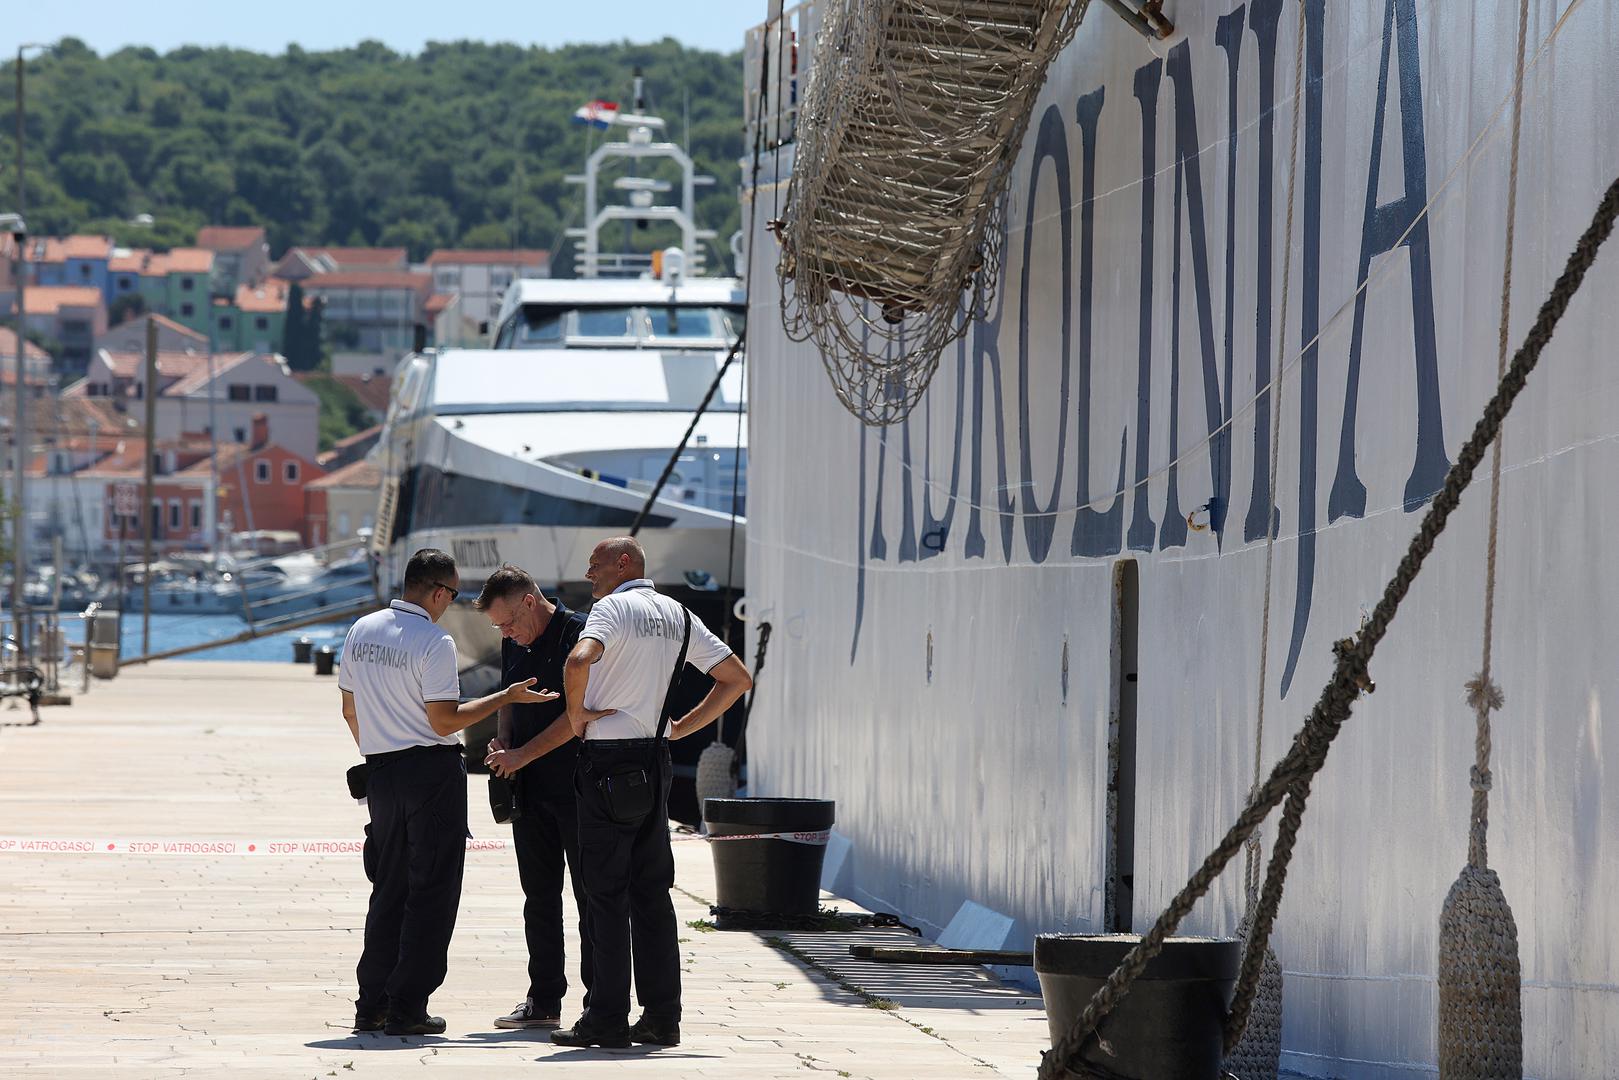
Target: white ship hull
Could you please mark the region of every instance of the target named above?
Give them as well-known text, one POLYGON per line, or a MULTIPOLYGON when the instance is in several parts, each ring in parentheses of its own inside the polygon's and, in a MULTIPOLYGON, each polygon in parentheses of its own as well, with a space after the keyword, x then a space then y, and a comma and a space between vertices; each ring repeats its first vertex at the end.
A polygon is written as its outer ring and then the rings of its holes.
MULTIPOLYGON (((1103 930, 1112 848, 1134 847, 1123 919, 1143 931, 1238 813, 1254 778, 1271 413, 1262 397, 1283 333, 1278 509, 1263 761, 1278 759, 1327 678, 1333 641, 1354 632, 1392 572, 1426 504, 1495 385, 1516 4, 1310 1, 1287 313, 1281 312, 1297 4, 1166 5, 1183 35, 1154 52, 1099 3, 1051 71, 1010 186, 1002 290, 991 319, 946 353, 926 398, 905 424, 865 429, 837 404, 815 352, 781 334, 767 185, 752 242, 765 255, 751 282, 749 611, 775 629, 748 736, 757 791, 838 801, 837 887, 938 932, 970 901, 1005 916, 1005 948, 1026 948, 1035 932, 1103 930), (1137 699, 1132 821, 1109 818, 1109 735, 1127 692, 1137 699), (1122 559, 1139 572, 1139 680, 1120 687, 1114 583, 1122 559)), ((1619 700, 1612 538, 1619 515, 1619 241, 1603 252, 1506 429, 1494 666, 1508 703, 1495 722, 1490 857, 1516 914, 1524 979, 1525 1076, 1601 1078, 1619 1070, 1619 779, 1619 738, 1606 738, 1606 702, 1619 700)), ((1283 1066, 1301 1075, 1389 1079, 1435 1070, 1437 920, 1446 892, 1466 858, 1474 722, 1462 690, 1479 667, 1488 477, 1471 490, 1375 658, 1376 695, 1362 698, 1314 789, 1274 943, 1287 974, 1283 1066)), ((1511 327, 1516 345, 1619 164, 1619 22, 1611 5, 1531 2, 1511 327)), ((1242 912, 1242 870, 1234 867, 1184 926, 1190 932, 1230 933, 1242 912)))

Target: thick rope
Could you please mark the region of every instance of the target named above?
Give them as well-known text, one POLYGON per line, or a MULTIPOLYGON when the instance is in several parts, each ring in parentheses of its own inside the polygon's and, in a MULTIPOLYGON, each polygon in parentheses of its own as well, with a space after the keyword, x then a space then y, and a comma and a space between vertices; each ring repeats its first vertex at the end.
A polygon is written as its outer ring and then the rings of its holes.
POLYGON ((1039 1074, 1042 1080, 1078 1075, 1079 1058, 1101 1023, 1119 1001, 1268 814, 1286 799, 1274 852, 1255 921, 1253 941, 1267 942, 1280 900, 1309 789, 1360 692, 1370 685, 1370 661, 1508 414, 1619 217, 1619 182, 1617 178, 1602 195, 1592 221, 1578 242, 1519 349, 1452 466, 1374 610, 1355 636, 1335 643, 1333 673, 1292 744, 1237 819, 1136 947, 1129 953, 1089 1003, 1070 1031, 1044 1057, 1039 1074))
MULTIPOLYGON (((1302 97, 1302 77, 1305 37, 1304 14, 1301 8, 1295 63, 1294 100, 1290 144, 1280 312, 1275 364, 1266 393, 1270 395, 1272 412, 1270 456, 1266 510, 1266 539, 1256 718, 1253 758, 1253 788, 1257 788, 1262 776, 1262 755, 1266 697, 1276 522, 1276 502, 1280 449, 1282 395, 1276 392, 1286 353, 1297 170, 1296 166, 1302 97)), ((1257 835, 1250 841, 1245 872, 1246 909, 1251 910, 1258 897, 1258 856, 1260 844, 1257 835)))
MULTIPOLYGON (((1481 669, 1467 684, 1467 699, 1476 716, 1475 762, 1472 768, 1468 862, 1446 896, 1439 919, 1437 1040, 1439 1072, 1443 1080, 1490 1080, 1499 1076, 1522 1076, 1521 968, 1515 920, 1497 875, 1488 868, 1487 837, 1492 745, 1490 712, 1501 708, 1505 696, 1492 679, 1493 622, 1499 543, 1499 511, 1504 432, 1493 441, 1485 571, 1481 669)), ((1505 370, 1508 349, 1528 8, 1528 0, 1520 0, 1498 340, 1498 379, 1505 370)))
MULTIPOLYGON (((1490 767, 1492 742, 1489 712, 1503 705, 1504 695, 1492 680, 1492 647, 1498 552, 1498 530, 1503 438, 1497 438, 1492 449, 1491 482, 1485 579, 1481 669, 1467 685, 1468 700, 1476 716, 1475 765, 1471 781, 1473 789, 1468 863, 1481 869, 1487 867, 1488 795, 1491 785, 1490 767)), ((1515 212, 1519 174, 1523 82, 1525 75, 1526 36, 1528 17, 1528 0, 1520 0, 1506 214, 1498 345, 1498 380, 1505 371, 1509 347, 1510 308, 1515 231, 1515 212)))
MULTIPOLYGON (((1226 1060, 1246 1080, 1270 1080, 1276 1076, 1279 1062, 1282 1009, 1282 970, 1276 955, 1253 934, 1260 889, 1260 837, 1257 829, 1247 842, 1244 872, 1245 904, 1239 936, 1244 941, 1243 972, 1255 969, 1252 978, 1240 979, 1223 1034, 1226 1060), (1250 1032, 1250 1018, 1257 1021, 1250 1032)), ((1305 12, 1300 4, 1296 46, 1286 212, 1284 232, 1281 300, 1275 362, 1268 390, 1272 414, 1266 521, 1266 540, 1256 718, 1254 740, 1252 792, 1258 788, 1262 774, 1262 756, 1268 673, 1276 519, 1276 498, 1279 469, 1283 395, 1276 393, 1286 356, 1298 149, 1303 91, 1304 46, 1306 38, 1305 12)))

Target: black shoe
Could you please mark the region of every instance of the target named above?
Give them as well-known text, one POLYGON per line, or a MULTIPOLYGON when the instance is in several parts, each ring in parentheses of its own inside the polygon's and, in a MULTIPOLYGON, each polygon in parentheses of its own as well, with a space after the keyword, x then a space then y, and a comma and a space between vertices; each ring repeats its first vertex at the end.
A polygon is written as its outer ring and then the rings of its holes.
POLYGON ((550 1037, 554 1044, 571 1047, 599 1046, 605 1048, 627 1048, 631 1046, 631 1034, 628 1025, 598 1026, 582 1018, 570 1029, 552 1031, 550 1037))
POLYGON ((671 1047, 679 1045, 680 1041, 679 1027, 677 1022, 658 1021, 644 1015, 630 1028, 629 1035, 632 1041, 639 1044, 647 1044, 671 1047))
POLYGON ((424 1016, 415 1018, 389 1017, 384 1027, 385 1034, 400 1036, 436 1035, 444 1034, 447 1027, 446 1021, 441 1017, 424 1016))
POLYGON ((352 1031, 357 1032, 374 1032, 383 1030, 386 1019, 385 1014, 381 1013, 369 1014, 356 1012, 352 1031))

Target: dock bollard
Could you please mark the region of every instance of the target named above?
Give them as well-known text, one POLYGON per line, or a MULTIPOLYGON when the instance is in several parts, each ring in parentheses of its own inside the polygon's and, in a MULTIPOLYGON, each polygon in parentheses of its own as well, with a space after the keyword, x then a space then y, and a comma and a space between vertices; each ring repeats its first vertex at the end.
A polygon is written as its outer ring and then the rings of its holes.
MULTIPOLYGON (((1094 1038, 1082 1055, 1085 1061, 1106 1067, 1105 1076, 1141 1080, 1219 1080, 1222 1075, 1223 1038, 1227 1004, 1236 985, 1243 949, 1239 939, 1170 938, 1112 1014, 1104 1019, 1097 1033, 1113 1051, 1110 1056, 1094 1038)), ((1063 1038, 1126 954, 1141 940, 1138 935, 1037 934, 1032 958, 1046 1008, 1053 1045, 1063 1038)))
POLYGON ((308 636, 303 636, 293 642, 293 662, 297 664, 310 663, 312 659, 313 645, 312 641, 308 636))
POLYGON ((318 676, 331 676, 334 672, 335 651, 329 646, 324 646, 313 653, 315 673, 318 676))
MULTIPOLYGON (((828 834, 835 822, 835 801, 829 800, 784 798, 706 799, 702 813, 708 826, 716 877, 716 906, 734 911, 765 915, 813 915, 819 910, 820 882, 828 834)), ((719 929, 732 929, 721 919, 719 929)))

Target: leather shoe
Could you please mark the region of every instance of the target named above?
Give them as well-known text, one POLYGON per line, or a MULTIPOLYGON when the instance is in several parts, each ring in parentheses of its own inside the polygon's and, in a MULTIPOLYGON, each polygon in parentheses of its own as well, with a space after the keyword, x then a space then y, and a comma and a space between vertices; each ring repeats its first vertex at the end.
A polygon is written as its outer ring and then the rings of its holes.
POLYGON ((436 1035, 444 1034, 448 1025, 442 1017, 423 1016, 415 1018, 389 1017, 384 1028, 385 1034, 401 1036, 436 1035))
POLYGON ((632 1041, 639 1044, 647 1044, 671 1047, 679 1045, 680 1041, 679 1027, 677 1022, 659 1021, 643 1015, 630 1029, 629 1034, 632 1041))
POLYGON ((381 1013, 371 1014, 360 1013, 356 1012, 352 1032, 374 1032, 383 1030, 386 1020, 386 1015, 381 1013))
POLYGON ((627 1048, 631 1046, 630 1030, 627 1025, 621 1024, 610 1027, 593 1024, 581 1018, 571 1029, 551 1031, 550 1039, 554 1044, 571 1047, 583 1047, 597 1046, 605 1048, 627 1048))

